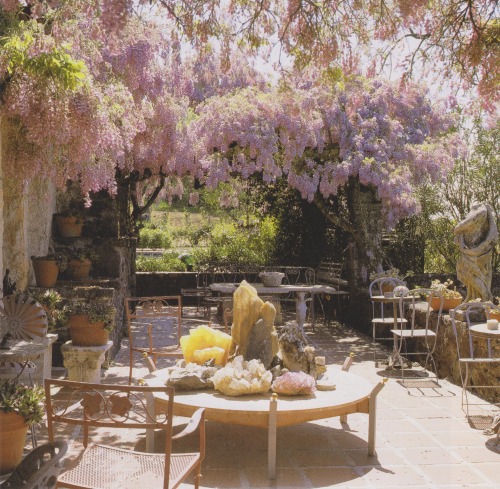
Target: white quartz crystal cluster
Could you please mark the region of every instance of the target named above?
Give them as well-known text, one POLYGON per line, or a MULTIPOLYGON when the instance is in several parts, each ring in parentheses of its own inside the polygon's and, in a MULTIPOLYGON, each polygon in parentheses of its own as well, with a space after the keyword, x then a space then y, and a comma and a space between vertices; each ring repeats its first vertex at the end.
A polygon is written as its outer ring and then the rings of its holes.
POLYGON ((272 374, 264 366, 261 361, 255 359, 249 361, 245 361, 242 355, 236 357, 233 361, 226 364, 226 366, 218 370, 212 378, 215 389, 224 394, 230 396, 236 396, 249 394, 264 393, 269 391, 272 383, 272 374))

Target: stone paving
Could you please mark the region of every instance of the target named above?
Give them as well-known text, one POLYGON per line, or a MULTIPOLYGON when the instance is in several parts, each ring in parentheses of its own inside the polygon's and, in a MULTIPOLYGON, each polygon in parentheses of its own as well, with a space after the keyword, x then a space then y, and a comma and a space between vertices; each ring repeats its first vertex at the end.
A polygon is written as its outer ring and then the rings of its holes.
MULTIPOLYGON (((461 407, 461 388, 441 379, 438 386, 427 381, 413 383, 414 387, 405 387, 397 380, 400 373, 375 366, 371 346, 372 340, 351 329, 334 322, 331 326, 316 325, 315 331, 306 323, 307 336, 319 354, 325 355, 329 363, 341 364, 347 355, 352 352, 356 355, 350 371, 371 380, 374 385, 383 378, 389 376, 387 383, 378 396, 377 409, 377 455, 372 457, 367 455, 368 416, 364 414, 349 415, 346 424, 334 418, 278 429, 277 479, 269 480, 267 476, 267 432, 261 429, 207 422, 207 455, 203 464, 201 488, 260 488, 264 487, 291 488, 397 488, 408 486, 416 489, 473 487, 500 488, 500 446, 496 445, 495 437, 482 434, 485 424, 476 429, 470 425, 461 407)), ((126 339, 109 369, 103 372, 103 382, 127 382, 129 357, 126 339)), ((492 405, 477 406, 474 414, 487 416, 497 411, 492 405)), ((138 360, 133 377, 140 378, 148 373, 138 360)), ((189 449, 189 444, 180 443, 179 450, 189 449)), ((185 489, 194 487, 192 482, 180 486, 185 489)), ((61 371, 54 371, 59 377, 65 374, 61 371)))

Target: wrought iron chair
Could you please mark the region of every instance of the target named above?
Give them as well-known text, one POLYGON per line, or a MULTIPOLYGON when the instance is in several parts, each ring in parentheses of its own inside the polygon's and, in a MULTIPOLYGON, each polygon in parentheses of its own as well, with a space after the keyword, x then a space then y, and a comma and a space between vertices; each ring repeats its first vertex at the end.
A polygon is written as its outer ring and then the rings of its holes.
MULTIPOLYGON (((0 298, 0 322, 1 338, 8 334, 12 340, 20 340, 37 343, 42 343, 47 333, 48 323, 46 313, 42 306, 31 297, 23 294, 15 294, 0 298)), ((25 375, 28 379, 28 384, 33 387, 33 380, 32 376, 36 371, 37 367, 35 363, 29 359, 25 361, 12 361, 0 362, 0 378, 7 379, 21 380, 25 375)), ((30 427, 33 449, 37 446, 36 434, 34 425, 30 427)))
POLYGON ((152 297, 134 297, 125 299, 125 308, 128 327, 130 356, 129 385, 132 381, 132 376, 135 354, 145 352, 150 355, 155 363, 159 357, 183 358, 182 351, 180 345, 180 338, 182 334, 181 316, 182 312, 182 296, 154 296, 152 297))
POLYGON ((399 309, 398 311, 397 302, 390 304, 375 301, 373 298, 377 296, 383 296, 385 288, 393 289, 397 286, 405 286, 405 282, 399 278, 391 277, 382 277, 372 281, 369 286, 369 294, 372 306, 372 318, 371 322, 372 328, 372 343, 373 355, 375 366, 378 366, 379 360, 387 360, 387 356, 379 355, 378 342, 384 342, 393 341, 393 337, 388 334, 384 335, 383 333, 389 333, 391 328, 397 328, 398 325, 405 326, 408 321, 401 316, 398 317, 399 309))
POLYGON ((469 406, 483 404, 479 399, 473 401, 469 401, 469 391, 474 391, 479 394, 486 389, 500 389, 500 385, 497 378, 492 374, 488 374, 488 367, 500 364, 500 349, 493 346, 492 342, 499 340, 474 329, 477 325, 485 322, 485 318, 489 319, 490 310, 495 305, 490 302, 469 302, 462 304, 450 311, 453 331, 456 341, 457 353, 462 389, 462 409, 466 405, 466 414, 469 418, 469 406), (488 378, 492 381, 486 384, 477 380, 479 372, 484 377, 488 378))
POLYGON ((64 441, 58 441, 51 443, 47 443, 39 446, 28 453, 4 482, 0 484, 0 489, 42 489, 40 488, 49 489, 56 487, 57 478, 61 470, 61 461, 67 451, 69 445, 64 441))
POLYGON ((199 487, 201 475, 201 464, 205 454, 204 408, 197 410, 181 433, 173 435, 174 388, 162 387, 92 384, 64 380, 46 379, 45 383, 49 440, 53 441, 58 424, 81 425, 83 433, 83 451, 73 464, 58 477, 57 487, 87 488, 148 487, 177 488, 192 472, 195 477, 195 488, 199 487), (103 439, 101 428, 108 432, 110 428, 118 432, 122 429, 146 431, 146 453, 122 446, 113 438, 113 444, 98 444, 89 442, 92 437, 103 439), (190 453, 173 453, 171 441, 198 432, 198 450, 190 453), (163 453, 153 453, 154 430, 161 430, 165 436, 165 449, 163 453), (154 395, 160 395, 167 398, 166 406, 159 412, 155 411, 154 395))
POLYGON ((437 369, 433 355, 435 350, 438 334, 441 322, 444 299, 436 290, 425 288, 419 288, 409 291, 404 297, 400 297, 398 306, 400 311, 400 317, 404 316, 404 306, 405 302, 411 312, 410 324, 408 325, 401 321, 398 328, 392 329, 394 341, 393 364, 399 364, 401 368, 401 374, 402 382, 404 382, 404 359, 412 356, 417 357, 422 355, 422 351, 418 349, 415 351, 408 351, 407 344, 409 341, 414 340, 424 344, 425 348, 424 354, 426 355, 424 367, 424 371, 428 371, 429 362, 431 363, 436 374, 436 382, 438 386, 437 369), (420 311, 425 314, 425 326, 421 327, 417 322, 418 312, 416 305, 418 303, 422 304, 423 311, 420 311), (430 298, 437 297, 440 301, 439 309, 436 311, 431 307, 430 300, 422 300, 422 298, 430 298), (434 322, 433 311, 437 316, 437 320, 434 322))

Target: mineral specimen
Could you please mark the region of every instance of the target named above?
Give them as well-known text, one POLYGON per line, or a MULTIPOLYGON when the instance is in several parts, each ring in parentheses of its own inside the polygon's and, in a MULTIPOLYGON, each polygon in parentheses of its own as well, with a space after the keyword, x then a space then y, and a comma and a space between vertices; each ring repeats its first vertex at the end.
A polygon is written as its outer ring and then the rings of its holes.
POLYGON ((232 343, 232 336, 212 328, 207 325, 203 325, 190 330, 190 334, 181 337, 180 340, 181 347, 186 363, 193 362, 202 364, 214 357, 216 365, 225 365, 232 343))
POLYGON ((271 372, 266 370, 264 366, 260 361, 256 360, 245 361, 242 355, 238 355, 232 362, 228 362, 225 367, 218 370, 211 379, 215 389, 224 394, 230 396, 237 396, 242 395, 268 392, 271 386, 272 378, 271 372))
POLYGON ((256 290, 245 281, 243 281, 234 294, 234 301, 233 324, 231 332, 232 336, 237 347, 237 353, 243 355, 244 359, 248 361, 254 359, 260 360, 266 368, 269 368, 273 359, 279 351, 278 337, 274 327, 274 323, 276 312, 275 306, 269 302, 263 302, 258 296, 256 290))
POLYGON ((279 394, 292 396, 297 395, 309 395, 314 393, 316 389, 314 378, 303 372, 288 372, 275 379, 272 385, 272 390, 279 394))
POLYGON ((189 363, 183 366, 177 366, 171 367, 168 371, 168 377, 165 385, 174 387, 178 390, 189 390, 212 389, 213 387, 212 377, 216 373, 217 369, 216 367, 206 367, 194 364, 195 363, 189 363))
POLYGON ((283 327, 283 332, 279 338, 280 353, 284 366, 293 372, 303 371, 315 377, 316 373, 315 352, 314 347, 308 345, 306 338, 296 323, 292 323, 283 327))

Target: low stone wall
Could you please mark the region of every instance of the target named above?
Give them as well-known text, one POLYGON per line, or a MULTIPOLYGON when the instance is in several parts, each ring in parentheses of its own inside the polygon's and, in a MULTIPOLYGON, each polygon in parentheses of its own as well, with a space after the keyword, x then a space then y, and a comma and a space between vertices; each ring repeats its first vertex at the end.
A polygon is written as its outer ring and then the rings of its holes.
MULTIPOLYGON (((136 286, 135 297, 141 297, 175 295, 180 295, 183 288, 196 288, 196 272, 136 272, 136 286)), ((187 305, 195 304, 197 299, 186 297, 185 301, 187 305)))
MULTIPOLYGON (((438 333, 436 348, 434 355, 439 378, 445 378, 461 387, 461 381, 457 349, 457 342, 453 331, 452 322, 449 314, 444 313, 438 333)), ((470 383, 473 385, 498 385, 500 377, 500 364, 488 366, 483 364, 471 370, 471 376, 470 383)), ((469 357, 468 337, 466 329, 466 323, 462 321, 456 321, 458 336, 458 341, 462 357, 469 357)), ((500 402, 500 390, 484 389, 478 389, 473 392, 491 402, 500 402)), ((425 322, 426 306, 423 304, 416 304, 416 320, 419 327, 425 327, 425 322)), ((476 339, 479 354, 486 356, 486 340, 476 339)), ((437 314, 432 311, 430 320, 434 330, 437 321, 437 314)), ((500 358, 500 345, 495 345, 496 356, 500 358)), ((407 317, 410 321, 411 308, 407 313, 407 317)))

